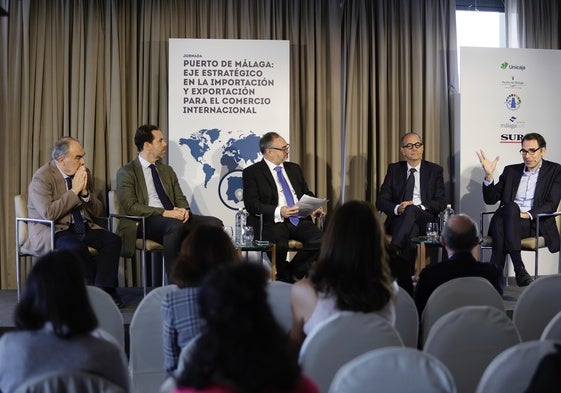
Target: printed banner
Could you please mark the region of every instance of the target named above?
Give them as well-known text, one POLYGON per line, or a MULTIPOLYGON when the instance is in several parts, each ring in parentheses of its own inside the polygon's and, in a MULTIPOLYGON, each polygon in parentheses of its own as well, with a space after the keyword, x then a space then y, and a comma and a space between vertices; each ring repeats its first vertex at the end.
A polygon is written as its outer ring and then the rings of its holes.
MULTIPOLYGON (((460 80, 461 84, 461 127, 456 139, 456 194, 459 198, 459 211, 468 214, 478 222, 481 211, 493 211, 499 206, 488 206, 484 204, 482 194, 482 184, 484 173, 475 152, 481 148, 491 160, 499 156, 495 177, 496 182, 505 166, 523 161, 519 152, 521 139, 526 133, 537 132, 544 136, 547 143, 547 150, 544 159, 561 163, 561 135, 557 118, 559 107, 559 92, 561 88, 561 78, 559 78, 559 66, 561 62, 561 51, 554 50, 489 48, 461 48, 460 80)), ((525 264, 529 271, 533 269, 532 255, 525 253, 525 264)), ((550 253, 545 251, 540 256, 540 261, 550 253)), ((540 273, 546 274, 545 270, 541 268, 540 273)))
POLYGON ((243 205, 242 169, 261 159, 259 140, 262 135, 271 131, 277 132, 289 141, 289 41, 248 40, 169 39, 169 162, 177 172, 181 186, 195 213, 217 216, 227 225, 233 225, 235 211, 243 205))

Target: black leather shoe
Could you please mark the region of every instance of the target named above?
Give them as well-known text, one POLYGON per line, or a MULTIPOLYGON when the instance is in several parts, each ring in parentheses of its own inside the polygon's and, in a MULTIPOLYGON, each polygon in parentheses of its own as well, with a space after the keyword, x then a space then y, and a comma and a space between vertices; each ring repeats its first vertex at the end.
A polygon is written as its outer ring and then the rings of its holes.
POLYGON ((528 286, 531 282, 532 284, 533 280, 529 274, 523 266, 522 268, 515 272, 516 278, 516 282, 519 287, 523 287, 528 286))
POLYGON ((115 293, 111 295, 112 298, 114 302, 119 309, 122 309, 126 307, 125 303, 123 301, 119 295, 115 292, 115 293))
POLYGON ((118 293, 115 288, 107 287, 103 287, 102 289, 109 294, 118 308, 121 309, 125 308, 126 306, 122 299, 118 293))

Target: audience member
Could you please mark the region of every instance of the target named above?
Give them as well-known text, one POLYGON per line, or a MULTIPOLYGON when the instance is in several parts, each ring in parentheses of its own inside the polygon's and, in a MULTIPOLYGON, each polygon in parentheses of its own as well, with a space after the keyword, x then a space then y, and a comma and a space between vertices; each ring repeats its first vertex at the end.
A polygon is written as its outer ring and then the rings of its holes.
POLYGON ((91 335, 99 325, 88 298, 83 271, 77 254, 67 250, 50 252, 39 259, 30 272, 20 301, 16 307, 14 320, 17 331, 4 333, 0 339, 0 391, 4 393, 12 393, 23 383, 32 378, 49 372, 84 371, 100 376, 128 391, 129 387, 129 376, 122 357, 122 350, 113 343, 91 335))
POLYGON ((486 278, 502 295, 501 280, 501 271, 497 270, 492 264, 479 262, 472 256, 472 249, 479 244, 479 232, 476 224, 468 215, 458 214, 449 218, 442 231, 441 238, 441 243, 447 251, 448 259, 438 263, 428 265, 421 272, 415 290, 415 300, 419 314, 423 311, 429 297, 438 286, 452 279, 460 277, 476 276, 486 278))
MULTIPOLYGON (((98 286, 110 294, 118 307, 123 308, 124 304, 116 290, 121 243, 121 239, 116 235, 102 228, 93 221, 103 213, 103 206, 93 187, 92 175, 85 165, 85 152, 79 141, 71 137, 63 137, 54 144, 51 161, 39 168, 34 174, 28 190, 28 213, 30 218, 55 220, 55 234, 54 245, 57 250, 68 249, 80 255, 88 284, 98 286), (95 255, 90 254, 88 247, 93 247, 98 251, 95 255)), ((50 251, 50 226, 35 223, 29 225, 29 234, 25 247, 40 255, 50 251)))
POLYGON ((538 365, 536 370, 530 382, 528 387, 523 393, 554 393, 559 392, 561 385, 561 344, 555 344, 556 351, 548 354, 542 358, 538 365))
POLYGON ((277 280, 292 282, 307 274, 310 266, 317 256, 317 252, 321 241, 322 233, 312 220, 312 216, 324 214, 323 209, 318 209, 307 217, 299 217, 299 207, 295 204, 305 195, 313 195, 306 182, 301 167, 297 164, 288 162, 289 146, 284 138, 273 132, 264 134, 260 141, 260 150, 263 156, 262 160, 244 169, 243 174, 243 198, 246 208, 249 213, 248 224, 260 229, 256 215, 262 215, 263 224, 262 233, 262 239, 274 242, 276 247, 277 280), (298 252, 290 262, 286 261, 289 239, 294 239, 304 243, 304 249, 298 252))
POLYGON ((202 333, 195 343, 195 347, 182 373, 178 376, 176 393, 206 392, 225 393, 251 392, 256 393, 269 392, 315 393, 319 391, 310 380, 302 376, 297 361, 297 353, 294 347, 290 345, 287 335, 277 323, 267 302, 267 272, 261 267, 254 264, 236 264, 219 268, 210 274, 201 287, 199 301, 201 314, 205 322, 202 333))
POLYGON ((384 225, 387 232, 392 236, 391 247, 407 259, 409 266, 409 275, 413 274, 414 264, 416 254, 415 245, 411 242, 412 238, 426 233, 426 224, 436 220, 439 214, 445 207, 446 203, 443 176, 443 168, 437 164, 423 160, 424 147, 421 135, 410 131, 401 138, 400 153, 406 160, 390 164, 386 175, 377 197, 376 208, 388 215, 384 225))
MULTIPOLYGON (((542 159, 546 152, 546 141, 539 133, 529 133, 522 138, 520 152, 524 163, 505 166, 497 184, 493 178, 499 157, 490 162, 482 150, 476 152, 485 173, 485 177, 483 181, 483 196, 485 203, 491 205, 500 202, 500 206, 494 214, 489 227, 489 232, 493 239, 491 263, 495 264, 501 272, 504 268, 506 253, 510 255, 514 267, 517 285, 521 287, 529 285, 533 281, 525 268, 521 255, 521 239, 534 236, 536 229, 536 215, 540 213, 549 213, 557 210, 561 196, 561 165, 542 159)), ((560 243, 559 234, 553 216, 540 221, 540 236, 543 236, 550 252, 554 253, 560 250, 560 243)))
MULTIPOLYGON (((191 229, 202 223, 216 225, 222 227, 222 222, 215 217, 195 215, 190 211, 188 202, 182 191, 176 174, 172 167, 160 161, 165 157, 167 144, 161 131, 154 125, 142 125, 136 131, 134 141, 139 153, 138 157, 118 170, 117 175, 117 194, 122 214, 146 217, 146 237, 159 243, 163 243, 166 271, 169 275, 171 266, 178 254, 183 240, 191 229)), ((134 220, 120 219, 119 224, 119 231, 123 239, 123 253, 128 256, 134 254, 136 238, 140 235, 141 229, 134 220)))
POLYGON ((391 277, 386 248, 385 233, 373 206, 366 202, 350 201, 339 207, 329 219, 323 239, 318 259, 311 269, 309 278, 302 279, 294 284, 291 291, 292 325, 289 337, 300 346, 306 336, 322 321, 339 310, 363 312, 374 312, 386 319, 393 325, 395 321, 395 305, 398 287, 391 277))
POLYGON ((413 279, 410 269, 408 260, 394 248, 389 246, 389 243, 387 249, 389 265, 392 276, 396 281, 399 287, 404 290, 412 297, 414 296, 414 292, 413 279))
POLYGON ((201 225, 192 231, 183 241, 180 252, 172 267, 172 276, 180 289, 166 294, 162 306, 164 345, 164 368, 170 375, 177 369, 180 353, 183 347, 201 332, 203 324, 200 315, 198 297, 201 283, 211 270, 218 266, 239 261, 239 255, 230 238, 221 228, 215 226, 201 225))

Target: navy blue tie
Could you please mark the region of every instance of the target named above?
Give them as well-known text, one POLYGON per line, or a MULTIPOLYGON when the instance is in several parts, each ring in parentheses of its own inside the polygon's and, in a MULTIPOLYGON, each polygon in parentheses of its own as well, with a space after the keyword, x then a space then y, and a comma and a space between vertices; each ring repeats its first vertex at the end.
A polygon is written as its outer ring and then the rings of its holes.
POLYGON ((174 206, 165 192, 161 180, 154 164, 150 164, 149 166, 151 170, 154 185, 159 198, 163 206, 167 210, 173 210, 174 206))
POLYGON ((417 170, 414 168, 410 168, 410 173, 407 179, 404 197, 403 201, 411 201, 413 198, 413 194, 415 182, 415 178, 414 174, 417 170))
MULTIPOLYGON (((78 234, 82 235, 86 233, 86 228, 83 216, 79 207, 75 207, 70 210, 74 221, 74 232, 78 234)), ((65 178, 67 186, 69 190, 72 188, 72 177, 67 177, 65 178)))
MULTIPOLYGON (((294 201, 293 196, 287 181, 284 176, 282 170, 282 166, 278 166, 274 168, 277 173, 282 189, 284 195, 287 203, 290 207, 294 206, 294 201)), ((294 225, 297 226, 299 222, 297 215, 294 215, 289 217, 290 222, 294 225)))

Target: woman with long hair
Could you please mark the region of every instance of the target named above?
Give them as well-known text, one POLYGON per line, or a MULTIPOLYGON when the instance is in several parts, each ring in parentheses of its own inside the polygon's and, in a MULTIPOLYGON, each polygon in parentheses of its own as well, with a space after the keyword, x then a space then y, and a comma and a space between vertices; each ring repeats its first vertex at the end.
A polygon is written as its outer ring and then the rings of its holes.
POLYGON ((100 376, 128 391, 129 387, 129 379, 126 366, 123 361, 122 352, 114 343, 94 336, 94 331, 99 325, 88 297, 82 265, 79 256, 67 250, 49 252, 38 260, 30 272, 20 301, 16 307, 14 319, 17 331, 3 334, 0 340, 0 392, 11 393, 21 384, 32 378, 49 372, 84 371, 100 376))
POLYGON ((197 302, 200 284, 210 271, 221 265, 239 261, 239 255, 230 238, 221 227, 208 225, 200 225, 191 231, 182 244, 179 254, 172 267, 172 275, 180 290, 167 293, 162 304, 164 340, 164 369, 171 375, 177 368, 181 349, 201 332, 202 322, 200 318, 199 307, 197 302))
POLYGON ((276 321, 267 302, 267 274, 263 268, 257 265, 248 263, 222 267, 215 270, 202 285, 199 300, 201 315, 205 322, 202 333, 195 343, 195 347, 182 372, 177 378, 177 388, 174 393, 193 393, 197 392, 220 393, 264 393, 268 392, 307 393, 318 393, 314 383, 300 374, 295 347, 290 345, 288 337, 276 321))
POLYGON ((344 310, 368 313, 373 312, 383 317, 393 325, 395 321, 395 304, 398 287, 391 277, 387 256, 385 233, 377 213, 370 203, 359 201, 350 201, 339 207, 328 220, 318 258, 312 267, 309 278, 302 279, 294 284, 291 291, 292 325, 290 337, 299 346, 304 339, 319 323, 338 311, 344 310))

